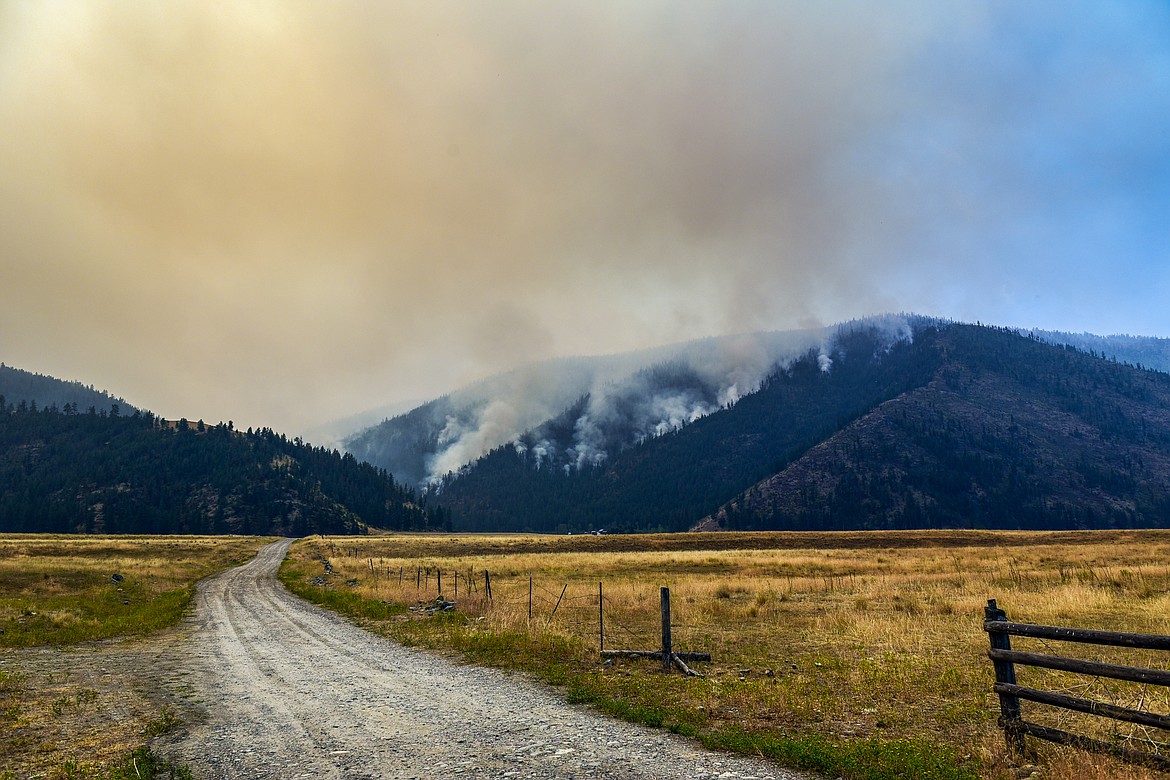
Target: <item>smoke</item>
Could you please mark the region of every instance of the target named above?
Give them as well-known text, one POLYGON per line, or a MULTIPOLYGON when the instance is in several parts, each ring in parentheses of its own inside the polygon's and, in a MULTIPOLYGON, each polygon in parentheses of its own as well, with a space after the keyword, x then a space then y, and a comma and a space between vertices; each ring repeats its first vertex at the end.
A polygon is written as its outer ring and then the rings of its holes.
POLYGON ((674 431, 733 404, 758 389, 765 378, 814 350, 822 372, 832 370, 832 354, 840 353, 839 336, 851 330, 865 330, 873 334, 879 351, 912 338, 913 321, 906 315, 886 315, 814 330, 779 333, 761 333, 707 340, 621 356, 530 367, 455 395, 460 412, 446 416, 447 421, 435 441, 425 482, 433 485, 498 446, 509 444, 535 468, 558 467, 567 472, 600 466, 620 450, 674 431), (560 377, 558 392, 550 395, 551 379, 553 375, 560 377))
MULTIPOLYGON (((1126 285, 1147 268, 1164 269, 1164 216, 1170 203, 1165 162, 1168 14, 1160 3, 1029 5, 1010 3, 781 3, 766 1, 406 3, 277 1, 148 4, 85 0, 63 4, 14 0, 0 4, 0 217, 0 348, 9 364, 103 386, 157 413, 293 430, 403 398, 427 397, 518 365, 559 355, 612 353, 715 334, 822 325, 875 311, 920 310, 968 319, 1033 322, 1022 307, 1039 305, 1053 326, 1083 330, 1085 312, 1164 311, 1165 284, 1126 285), (1125 301, 1140 294, 1149 306, 1101 304, 1125 284, 1125 301), (1070 258, 1097 258, 1093 273, 1066 273, 1070 258)), ((711 379, 730 402, 751 388, 757 370, 711 379)), ((1119 320, 1109 330, 1149 328, 1119 320)))
MULTIPOLYGON (((756 389, 766 375, 805 352, 822 338, 822 330, 778 333, 759 333, 711 339, 607 357, 566 359, 531 365, 462 390, 450 396, 454 411, 447 412, 428 459, 425 483, 435 484, 497 446, 509 444, 535 468, 553 466, 570 470, 602 465, 612 453, 648 438, 664 435, 730 404, 756 389)), ((374 429, 364 437, 393 436, 389 430, 380 434, 374 429)), ((381 464, 395 471, 394 463, 381 464)))
POLYGON ((438 452, 427 461, 428 469, 432 475, 444 475, 459 468, 483 454, 492 447, 513 437, 522 418, 512 404, 501 398, 490 402, 477 417, 474 428, 468 429, 456 416, 448 416, 446 425, 440 433, 437 440, 438 452))

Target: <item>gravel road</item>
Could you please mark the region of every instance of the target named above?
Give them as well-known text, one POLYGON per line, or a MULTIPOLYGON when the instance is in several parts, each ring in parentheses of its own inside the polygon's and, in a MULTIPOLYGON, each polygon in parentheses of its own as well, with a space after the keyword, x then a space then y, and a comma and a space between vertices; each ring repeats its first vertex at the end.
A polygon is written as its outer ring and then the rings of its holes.
POLYGON ((581 706, 567 704, 554 691, 494 670, 465 666, 397 645, 289 594, 274 578, 290 542, 284 541, 265 547, 252 562, 200 583, 193 620, 178 652, 185 685, 202 704, 203 716, 184 733, 156 746, 160 753, 187 763, 198 778, 457 778, 480 777, 570 778, 771 778, 778 780, 808 778, 759 760, 709 752, 669 733, 612 720, 581 706))

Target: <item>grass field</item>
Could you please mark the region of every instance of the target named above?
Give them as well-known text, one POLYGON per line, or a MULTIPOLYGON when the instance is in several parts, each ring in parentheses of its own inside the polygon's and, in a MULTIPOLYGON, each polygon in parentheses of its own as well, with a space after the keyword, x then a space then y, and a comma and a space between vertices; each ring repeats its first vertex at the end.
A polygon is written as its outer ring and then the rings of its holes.
POLYGON ((184 776, 156 760, 143 745, 148 738, 175 726, 174 716, 141 689, 141 664, 150 660, 137 649, 150 643, 105 646, 92 640, 145 635, 178 622, 188 606, 198 579, 251 558, 266 539, 231 537, 172 537, 0 535, 0 698, 0 779, 35 777, 99 780, 184 776))
MULTIPOLYGON (((315 538, 295 544, 281 576, 294 591, 359 618, 396 639, 482 663, 519 669, 565 688, 568 697, 617 715, 693 736, 713 746, 769 755, 786 764, 850 778, 1014 778, 1022 775, 1005 753, 981 613, 988 598, 996 598, 1012 620, 1170 634, 1170 532, 999 533, 918 532, 836 534, 703 534, 583 537, 398 535, 378 538, 315 538), (710 652, 714 661, 695 665, 706 677, 690 679, 648 660, 600 661, 598 585, 602 590, 606 649, 656 649, 660 642, 659 587, 672 589, 674 648, 710 652), (436 598, 442 574, 442 595, 457 602, 457 611, 428 617, 406 608, 436 598), (487 599, 485 571, 490 574, 492 599, 487 599)), ((1164 690, 1029 669, 1020 671, 1022 683, 1165 713, 1170 707, 1164 690)), ((1146 780, 1156 773, 1037 743, 1035 760, 1045 776, 1077 780, 1146 780)), ((1135 747, 1160 738, 1140 728, 1025 704, 1027 718, 1135 747)), ((1166 669, 1169 655, 1016 640, 1020 648, 1166 669)))
POLYGON ((252 538, 237 537, 0 535, 0 647, 24 647, 36 645, 62 645, 122 635, 146 633, 177 622, 188 604, 197 579, 252 558, 262 541, 252 538))

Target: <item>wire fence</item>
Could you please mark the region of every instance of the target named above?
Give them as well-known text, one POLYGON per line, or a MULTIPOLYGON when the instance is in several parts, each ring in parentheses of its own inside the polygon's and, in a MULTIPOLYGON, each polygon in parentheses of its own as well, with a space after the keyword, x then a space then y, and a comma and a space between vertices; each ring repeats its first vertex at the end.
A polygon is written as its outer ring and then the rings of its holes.
MULTIPOLYGON (((531 573, 493 574, 488 568, 459 568, 420 561, 411 566, 370 557, 363 564, 379 592, 391 591, 392 600, 422 605, 440 600, 454 602, 458 612, 470 618, 495 618, 512 628, 523 627, 534 633, 553 631, 573 636, 597 645, 598 650, 621 648, 642 650, 659 649, 662 644, 658 588, 646 588, 644 594, 632 594, 626 584, 619 599, 607 598, 604 580, 565 579, 561 580, 542 579, 531 573)), ((672 613, 670 624, 673 648, 684 653, 701 643, 701 638, 694 636, 684 618, 685 609, 672 613)), ((341 551, 330 545, 329 552, 337 556, 341 551)), ((332 565, 323 557, 327 572, 332 572, 332 565)))

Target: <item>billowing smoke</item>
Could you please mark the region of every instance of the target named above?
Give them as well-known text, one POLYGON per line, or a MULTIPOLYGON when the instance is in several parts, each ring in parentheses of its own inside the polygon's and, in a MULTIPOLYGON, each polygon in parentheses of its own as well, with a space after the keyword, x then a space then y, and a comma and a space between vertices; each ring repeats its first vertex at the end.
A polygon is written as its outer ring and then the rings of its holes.
POLYGON ((759 388, 764 378, 812 351, 822 371, 832 371, 833 354, 839 353, 838 335, 861 327, 875 333, 881 349, 912 337, 912 322, 904 315, 891 315, 865 319, 827 328, 779 333, 761 333, 706 340, 625 355, 538 364, 455 394, 456 406, 447 408, 426 463, 425 483, 434 484, 496 447, 510 445, 535 468, 559 468, 568 471, 600 466, 622 449, 670 433, 732 404, 759 388))
MULTIPOLYGON (((235 2, 8 1, 0 3, 0 347, 8 364, 104 386, 160 414, 296 430, 404 398, 420 398, 553 355, 606 354, 716 334, 818 326, 875 311, 902 310, 1049 327, 1165 332, 1170 115, 1170 10, 1164 1, 1038 3, 913 0, 814 2, 676 0, 432 2, 254 0, 235 2)), ((470 455, 480 423, 458 405, 448 442, 470 455)), ((741 377, 711 379, 730 401, 748 391, 759 372, 749 360, 741 377)), ((526 404, 511 403, 521 431, 534 424, 526 404)), ((447 427, 446 411, 425 421, 429 435, 447 427)), ((691 361, 699 373, 739 363, 691 361)))
POLYGON ((475 428, 468 429, 456 416, 448 416, 446 425, 439 434, 437 444, 440 449, 428 462, 430 474, 445 474, 480 456, 494 445, 513 436, 522 418, 514 406, 506 400, 496 399, 489 403, 475 421, 475 428))

